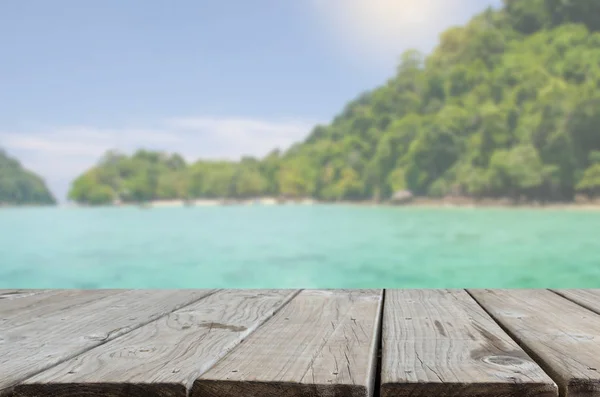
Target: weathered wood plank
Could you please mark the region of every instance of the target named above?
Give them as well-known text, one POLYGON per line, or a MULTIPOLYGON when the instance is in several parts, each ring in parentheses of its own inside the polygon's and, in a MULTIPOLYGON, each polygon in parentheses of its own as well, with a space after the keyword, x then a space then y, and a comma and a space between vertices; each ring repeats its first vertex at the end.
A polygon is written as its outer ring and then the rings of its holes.
POLYGON ((515 396, 558 396, 556 385, 543 371, 493 320, 464 290, 387 290, 384 308, 382 340, 381 393, 382 397, 409 396, 413 397, 454 396, 468 397, 475 396, 515 396))
POLYGON ((551 290, 558 294, 588 309, 600 314, 600 289, 560 289, 556 290, 551 290))
POLYGON ((267 323, 253 334, 247 340, 194 382, 191 397, 284 397, 307 396, 347 396, 360 397, 372 395, 376 359, 377 339, 382 300, 382 290, 356 290, 350 291, 338 290, 322 291, 308 290, 302 292, 267 323))
POLYGON ((27 296, 31 295, 50 291, 51 290, 37 289, 0 289, 0 299, 15 298, 27 296))
POLYGON ((9 314, 14 311, 17 311, 24 307, 26 307, 37 302, 45 296, 49 296, 56 292, 52 290, 37 290, 15 289, 11 290, 7 289, 2 289, 0 292, 0 318, 9 314))
POLYGON ((10 328, 3 326, 0 332, 0 395, 15 384, 27 378, 98 345, 102 344, 173 311, 198 300, 215 291, 208 290, 130 290, 96 299, 86 304, 68 307, 64 310, 55 311, 33 322, 29 322, 10 328))
POLYGON ((557 383, 563 397, 600 397, 600 316, 548 290, 469 290, 474 298, 534 357, 557 383))
POLYGON ((21 292, 17 294, 8 294, 6 298, 0 300, 0 333, 23 325, 27 323, 38 322, 44 318, 53 317, 57 313, 67 311, 78 306, 86 305, 93 301, 118 294, 126 292, 125 290, 41 290, 33 292, 31 290, 28 292, 21 292))
POLYGON ((45 371, 23 382, 14 389, 15 396, 38 396, 42 395, 65 396, 149 396, 184 396, 194 380, 256 329, 294 296, 298 292, 293 290, 229 290, 218 292, 196 303, 183 308, 114 340, 45 371))

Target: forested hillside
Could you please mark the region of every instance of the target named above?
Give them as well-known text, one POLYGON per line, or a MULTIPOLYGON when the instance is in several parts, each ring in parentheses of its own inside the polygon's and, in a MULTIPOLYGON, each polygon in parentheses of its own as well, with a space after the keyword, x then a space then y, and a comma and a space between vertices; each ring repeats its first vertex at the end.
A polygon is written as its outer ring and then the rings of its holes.
POLYGON ((9 157, 4 151, 0 150, 0 205, 46 205, 55 204, 55 199, 49 191, 41 178, 33 173, 22 168, 18 161, 9 157))
POLYGON ((201 161, 187 166, 180 156, 141 151, 130 157, 112 153, 74 182, 70 197, 75 201, 102 204, 112 200, 141 201, 162 198, 243 197, 276 195, 334 200, 386 199, 396 190, 409 190, 417 195, 440 197, 455 195, 474 197, 502 197, 549 201, 570 201, 577 194, 600 196, 600 27, 600 0, 506 0, 503 9, 486 11, 472 19, 466 26, 452 28, 441 35, 438 47, 428 58, 414 50, 403 53, 395 76, 382 86, 351 101, 329 125, 316 126, 305 140, 283 153, 275 151, 263 159, 246 158, 237 163, 201 161))

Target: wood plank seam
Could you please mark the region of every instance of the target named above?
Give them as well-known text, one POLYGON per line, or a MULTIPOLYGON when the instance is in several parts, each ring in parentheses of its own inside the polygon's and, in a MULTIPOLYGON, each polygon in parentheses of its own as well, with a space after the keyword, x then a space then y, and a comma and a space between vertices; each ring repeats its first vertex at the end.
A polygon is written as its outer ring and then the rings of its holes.
MULTIPOLYGON (((306 370, 300 379, 300 382, 304 381, 304 377, 305 378, 309 371, 313 371, 313 364, 322 352, 328 342, 327 338, 325 338, 319 347, 315 352, 313 357, 310 363, 307 367, 306 370)), ((383 289, 382 291, 382 297, 379 306, 379 315, 375 319, 375 336, 376 338, 380 331, 381 315, 381 310, 383 306, 383 289)), ((374 358, 372 355, 369 359, 370 376, 371 384, 367 386, 367 390, 373 390, 373 362, 374 358)), ((350 369, 350 363, 347 354, 345 357, 348 368, 348 372, 350 377, 354 383, 356 383, 352 376, 352 372, 350 369)), ((339 330, 343 323, 339 322, 333 328, 332 334, 335 334, 339 330)), ((353 309, 350 306, 344 313, 343 318, 353 309)), ((312 372, 313 378, 314 382, 314 372, 312 372)), ((375 345, 378 344, 376 340, 375 345)))
POLYGON ((585 303, 580 300, 576 299, 562 291, 557 289, 549 289, 549 291, 554 293, 582 307, 595 313, 600 315, 600 304, 599 307, 593 307, 588 304, 585 303))
POLYGON ((294 289, 270 290, 222 290, 170 313, 142 327, 97 348, 27 379, 14 388, 14 396, 64 395, 69 396, 84 394, 88 395, 139 396, 187 396, 196 378, 211 368, 296 297, 301 291, 294 289), (181 332, 181 338, 170 339, 170 343, 155 342, 161 338, 165 342, 181 332), (233 311, 230 303, 237 305, 233 311), (221 301, 225 306, 216 306, 221 301), (238 308, 237 303, 243 304, 238 308))
POLYGON ((345 396, 372 396, 376 358, 377 336, 380 325, 382 290, 343 290, 305 290, 266 325, 258 329, 251 337, 195 381, 191 391, 192 397, 237 397, 243 395, 250 397, 345 396))
MULTIPOLYGON (((487 310, 483 303, 479 301, 477 296, 478 290, 471 291, 470 289, 466 291, 520 347, 525 350, 557 385, 560 397, 596 397, 600 396, 600 382, 594 377, 585 376, 581 377, 576 376, 570 379, 568 378, 574 374, 570 373, 565 373, 565 369, 556 363, 568 363, 569 359, 572 363, 585 366, 586 364, 572 356, 568 355, 563 359, 555 356, 555 362, 551 359, 545 358, 541 355, 550 352, 554 355, 565 355, 565 351, 557 348, 553 345, 553 341, 539 341, 536 346, 531 347, 527 344, 533 341, 522 337, 524 336, 517 334, 522 331, 519 327, 511 330, 511 326, 508 322, 505 327, 502 320, 494 315, 493 310, 496 309, 492 306, 487 310), (539 355, 534 349, 541 349, 539 355)), ((568 298, 562 294, 550 289, 540 289, 539 292, 548 292, 555 295, 570 305, 572 304, 582 309, 584 312, 589 311, 590 317, 595 317, 600 314, 599 312, 588 307, 580 302, 568 298)), ((571 336, 568 332, 561 330, 567 338, 571 336)), ((588 366, 587 370, 597 371, 597 369, 588 366)), ((492 293, 497 290, 484 290, 492 293)), ((485 301, 483 294, 480 298, 485 301)), ((515 290, 518 291, 527 291, 525 290, 515 290)))
POLYGON ((377 320, 376 342, 375 357, 375 365, 371 364, 371 368, 374 370, 374 374, 371 374, 370 379, 374 380, 371 388, 372 392, 371 397, 377 397, 381 396, 381 373, 382 365, 383 323, 383 319, 386 299, 386 295, 387 289, 383 289, 381 301, 379 314, 377 320))
POLYGON ((381 364, 381 356, 382 332, 383 311, 385 302, 385 289, 382 289, 380 301, 377 316, 375 319, 375 345, 374 354, 369 357, 369 362, 368 364, 369 372, 368 379, 372 382, 368 385, 367 394, 368 396, 379 397, 379 379, 381 364))
POLYGON ((388 291, 383 318, 383 344, 381 378, 381 396, 392 397, 470 396, 475 397, 490 396, 521 397, 528 396, 557 397, 557 388, 554 382, 481 307, 465 290, 394 290, 388 291))
MULTIPOLYGON (((577 355, 571 354, 571 350, 563 350, 557 349, 557 343, 574 335, 573 339, 578 340, 585 337, 597 340, 600 334, 593 330, 584 331, 582 335, 576 333, 569 333, 569 327, 557 330, 565 333, 556 334, 548 333, 547 328, 553 328, 555 320, 560 323, 561 313, 568 317, 568 311, 575 312, 579 314, 581 318, 585 318, 593 324, 597 324, 592 317, 600 316, 600 300, 598 304, 593 300, 600 294, 600 290, 590 291, 592 290, 539 290, 534 294, 531 295, 533 299, 538 293, 544 293, 545 302, 553 302, 558 306, 565 305, 569 310, 562 312, 559 310, 530 310, 536 308, 535 300, 531 300, 528 298, 521 298, 520 306, 515 306, 513 309, 503 310, 503 306, 507 303, 508 298, 514 295, 518 295, 516 291, 510 292, 505 292, 506 297, 490 303, 486 297, 476 290, 467 290, 462 290, 466 296, 470 298, 481 311, 481 316, 485 315, 490 317, 488 323, 491 328, 485 328, 481 333, 487 329, 496 328, 491 325, 497 325, 499 334, 501 329, 505 334, 505 339, 515 344, 515 348, 519 347, 531 358, 530 363, 534 362, 542 369, 538 369, 539 373, 542 374, 542 370, 553 379, 557 384, 561 378, 564 384, 564 373, 557 372, 553 367, 552 362, 547 362, 547 354, 544 350, 539 354, 535 354, 539 349, 544 349, 553 350, 557 355, 557 360, 573 360, 577 355), (542 338, 541 341, 535 340, 537 344, 530 345, 533 339, 522 339, 524 327, 529 323, 524 319, 528 318, 523 314, 523 323, 519 324, 517 319, 521 319, 519 311, 529 307, 531 319, 533 320, 539 317, 544 317, 548 319, 547 323, 542 326, 538 327, 542 334, 546 334, 554 339, 548 339, 542 338), (540 346, 541 343, 546 346, 540 346)), ((66 361, 77 358, 78 359, 84 354, 105 347, 107 343, 121 340, 121 338, 129 337, 131 333, 145 326, 152 325, 179 310, 184 310, 189 307, 200 302, 222 290, 213 290, 202 297, 196 297, 192 300, 186 303, 178 302, 180 306, 169 308, 165 311, 161 311, 159 315, 144 322, 138 323, 133 327, 120 327, 120 325, 113 324, 114 330, 103 329, 101 334, 95 332, 92 336, 98 343, 94 345, 87 346, 71 356, 60 360, 59 362, 51 363, 45 368, 23 377, 17 383, 6 388, 0 388, 0 396, 5 397, 5 393, 12 397, 21 396, 21 390, 13 388, 22 386, 24 381, 34 378, 41 373, 52 370, 66 361)), ((381 378, 383 373, 384 361, 382 357, 379 353, 384 345, 384 332, 385 322, 384 315, 387 305, 394 307, 394 291, 382 289, 380 295, 380 303, 378 307, 379 311, 371 310, 374 326, 371 331, 372 336, 371 349, 372 354, 368 355, 368 361, 367 370, 361 373, 369 374, 367 382, 362 381, 363 388, 371 397, 382 395, 383 384, 381 378)), ((320 369, 318 356, 325 354, 334 354, 326 343, 315 339, 315 349, 313 353, 306 356, 306 360, 309 364, 305 371, 298 371, 299 376, 300 375, 296 393, 304 395, 321 395, 316 393, 333 393, 322 388, 322 384, 318 381, 320 369), (317 379, 315 382, 315 375, 317 379)), ((218 364, 225 360, 243 345, 247 344, 246 339, 250 337, 261 328, 275 321, 278 313, 283 310, 298 297, 302 290, 296 290, 288 296, 288 298, 275 309, 273 311, 271 315, 260 320, 257 327, 249 333, 241 337, 238 345, 225 349, 221 349, 222 353, 208 365, 203 367, 201 373, 207 372, 211 370, 218 364)), ((430 361, 422 351, 415 351, 415 366, 420 366, 424 369, 425 373, 429 372, 429 376, 426 380, 431 383, 444 383, 440 387, 446 388, 446 395, 450 395, 461 390, 462 384, 448 382, 447 373, 445 376, 443 369, 441 373, 435 363, 439 363, 441 361, 430 361)), ((579 385, 580 378, 572 377, 573 382, 567 384, 568 388, 560 388, 560 393, 561 397, 569 397, 600 397, 600 390, 600 382, 595 385, 589 385, 587 378, 585 384, 579 385), (577 394, 585 392, 589 394, 577 394)), ((358 378, 353 368, 351 369, 350 361, 347 355, 344 360, 344 353, 340 351, 335 362, 336 374, 339 361, 340 365, 340 371, 346 371, 345 366, 347 360, 349 366, 347 370, 350 383, 346 385, 340 385, 340 388, 333 391, 334 394, 342 396, 351 395, 346 393, 356 392, 355 388, 358 378)), ((145 393, 152 394, 154 386, 142 382, 138 384, 134 382, 127 384, 128 380, 126 379, 113 384, 116 390, 120 393, 128 393, 133 392, 136 387, 140 388, 139 391, 145 393)), ((173 382, 160 385, 165 388, 166 394, 179 395, 188 397, 193 394, 191 388, 194 379, 189 378, 189 383, 181 382, 179 389, 173 388, 173 382)), ((434 321, 431 318, 429 329, 433 331, 437 330, 440 339, 449 338, 455 341, 462 341, 462 339, 457 337, 447 328, 444 322, 434 321)), ((205 320, 205 328, 212 330, 211 334, 222 329, 226 329, 237 332, 240 324, 217 320, 212 321, 205 320)), ((332 335, 342 335, 342 323, 332 324, 330 326, 327 316, 324 316, 323 324, 328 325, 322 329, 327 328, 328 335, 325 339, 329 338, 343 341, 345 338, 331 338, 332 335)), ((360 325, 361 322, 357 316, 351 315, 350 309, 346 310, 342 307, 339 307, 334 314, 342 318, 349 317, 349 325, 356 324, 355 316, 360 325)), ((597 366, 596 357, 600 357, 597 355, 592 358, 592 362, 581 362, 590 367, 588 370, 596 370, 597 366)), ((289 384, 289 382, 272 382, 270 386, 284 390, 289 384)), ((273 344, 273 339, 270 337, 277 336, 275 332, 268 338, 263 338, 265 345, 273 344)), ((435 311, 443 316, 444 312, 438 308, 444 305, 436 307, 434 303, 435 311)), ((493 387, 502 387, 504 383, 488 383, 493 387)), ((94 379, 83 379, 82 382, 86 382, 93 386, 94 379)), ((354 331, 349 327, 348 337, 352 340, 354 331)), ((358 339, 357 332, 360 337, 361 333, 360 328, 356 328, 354 336, 358 339)), ((254 383, 262 388, 263 381, 257 379, 254 383)), ((273 367, 276 373, 281 367, 276 362, 273 367)), ((417 396, 422 391, 416 390, 415 393, 410 393, 411 396, 417 396)), ((349 298, 349 302, 353 302, 356 298, 351 294, 349 298)), ((317 317, 321 315, 320 310, 313 311, 317 317)), ((253 387, 253 381, 249 380, 243 380, 249 382, 248 386, 253 387)), ((222 313, 226 310, 212 310, 216 313, 222 313)), ((102 321, 109 321, 111 316, 106 316, 102 321)), ((405 305, 400 305, 400 312, 404 311, 405 305)), ((45 395, 45 393, 31 394, 29 396, 45 395)), ((129 307, 128 305, 119 303, 119 307, 129 307)), ((294 349, 290 349, 290 356, 294 354, 294 349)), ((415 320, 414 315, 413 318, 406 318, 405 320, 415 320)), ((96 310, 88 310, 89 313, 94 313, 96 310)), ((430 391, 422 389, 423 394, 430 391)), ((491 338, 491 342, 495 347, 495 342, 491 338)), ((171 363, 176 363, 178 359, 174 359, 171 363)), ((470 318, 479 319, 478 315, 470 318)), ((434 300, 427 303, 431 306, 434 300)), ((283 338, 283 343, 289 343, 283 338)), ((111 380, 109 379, 107 385, 110 385, 111 380)), ((188 346, 184 342, 181 346, 188 346)), ((257 370, 260 370, 261 366, 257 366, 257 370)), ((581 327, 587 323, 582 322, 581 327)), ((252 392, 252 387, 247 392, 252 392)), ((495 290, 487 290, 491 293, 495 290)), ((467 335, 473 340, 473 336, 467 335)), ((401 378, 400 383, 405 382, 401 378)), ((473 391, 479 393, 479 391, 473 389, 473 391)), ((363 392, 361 389, 360 393, 361 397, 363 392)), ((530 337, 525 333, 526 338, 530 337)), ((82 321, 80 325, 85 325, 82 321)), ((600 330, 600 326, 595 328, 600 330)), ((433 341, 438 341, 434 337, 433 341)), ((5 358, 10 358, 8 354, 5 358)), ((477 360, 481 360, 480 356, 477 360)), ((343 336, 346 337, 345 332, 343 336)))
POLYGON ((210 296, 221 290, 215 289, 199 298, 181 305, 174 306, 172 310, 148 321, 140 322, 123 333, 113 337, 121 328, 110 331, 105 338, 97 339, 99 343, 77 351, 72 354, 68 354, 62 359, 51 365, 45 367, 41 367, 38 371, 33 372, 27 376, 19 379, 12 385, 6 388, 0 390, 0 397, 11 396, 14 388, 22 382, 38 375, 67 361, 77 357, 87 352, 97 348, 111 341, 119 338, 137 329, 157 321, 173 312, 194 304, 210 296))
MULTIPOLYGON (((208 368, 204 371, 198 375, 198 377, 209 370, 223 360, 244 342, 248 338, 259 329, 267 324, 271 320, 276 317, 276 315, 299 295, 304 289, 298 289, 293 293, 285 300, 282 303, 278 308, 273 311, 271 315, 258 324, 258 325, 251 333, 247 335, 238 343, 236 347, 229 351, 217 360, 208 368)), ((186 386, 186 396, 191 396, 191 391, 194 383, 197 379, 190 379, 189 383, 186 386)))
MULTIPOLYGON (((555 371, 537 354, 531 349, 519 338, 498 319, 492 312, 487 310, 478 300, 471 292, 469 289, 464 289, 471 297, 493 320, 504 332, 510 336, 512 340, 528 354, 542 369, 554 382, 558 384, 558 377, 555 371)), ((559 387, 559 396, 563 397, 563 390, 559 387)))

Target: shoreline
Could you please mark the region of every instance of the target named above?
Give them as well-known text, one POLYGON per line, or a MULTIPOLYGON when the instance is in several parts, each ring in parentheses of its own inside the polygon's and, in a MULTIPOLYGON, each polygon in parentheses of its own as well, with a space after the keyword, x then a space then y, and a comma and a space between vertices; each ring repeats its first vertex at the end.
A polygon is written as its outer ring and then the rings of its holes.
MULTIPOLYGON (((485 199, 479 200, 464 198, 449 198, 437 199, 418 197, 404 203, 366 201, 322 201, 310 198, 296 199, 282 199, 271 197, 250 199, 205 199, 188 201, 182 200, 159 200, 142 204, 136 203, 124 203, 109 205, 107 207, 169 208, 223 206, 275 206, 298 205, 306 206, 321 205, 336 205, 377 207, 422 208, 461 208, 478 209, 482 208, 523 209, 600 210, 600 199, 591 201, 553 202, 545 203, 524 201, 520 202, 514 202, 504 199, 485 199)), ((73 207, 88 207, 84 205, 74 204, 73 207)))
POLYGON ((310 198, 296 199, 283 199, 272 197, 236 200, 232 199, 201 199, 188 201, 184 200, 159 200, 143 203, 122 203, 116 202, 112 204, 97 206, 73 203, 61 203, 53 206, 43 205, 0 205, 0 209, 23 208, 106 208, 135 207, 143 209, 160 208, 166 208, 232 206, 282 206, 291 205, 310 206, 319 205, 375 207, 422 208, 451 208, 479 209, 483 208, 492 209, 537 209, 542 210, 546 209, 557 210, 600 210, 600 199, 583 201, 542 203, 536 202, 514 202, 504 199, 485 199, 479 200, 464 198, 450 198, 436 199, 421 197, 417 197, 407 202, 399 203, 388 201, 377 202, 368 200, 364 201, 352 201, 348 200, 338 201, 322 201, 310 198))

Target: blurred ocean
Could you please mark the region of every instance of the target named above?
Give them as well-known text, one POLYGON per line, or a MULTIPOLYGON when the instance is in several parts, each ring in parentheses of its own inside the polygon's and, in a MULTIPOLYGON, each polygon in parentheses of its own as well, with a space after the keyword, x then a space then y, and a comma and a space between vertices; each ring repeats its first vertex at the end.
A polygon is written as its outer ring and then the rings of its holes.
POLYGON ((0 288, 282 288, 293 287, 316 288, 443 288, 465 287, 500 288, 554 287, 561 288, 600 288, 600 211, 566 210, 405 208, 320 205, 309 206, 287 205, 269 207, 243 206, 176 208, 40 208, 0 209, 0 288))

